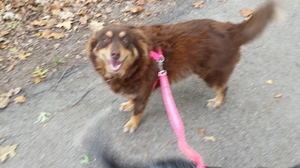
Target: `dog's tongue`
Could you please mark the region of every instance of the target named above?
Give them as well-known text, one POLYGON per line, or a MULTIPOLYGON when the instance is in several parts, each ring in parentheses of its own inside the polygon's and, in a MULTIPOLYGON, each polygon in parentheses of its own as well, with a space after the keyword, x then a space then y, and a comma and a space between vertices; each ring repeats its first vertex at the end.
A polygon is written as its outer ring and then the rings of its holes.
POLYGON ((116 71, 118 71, 120 69, 122 62, 118 62, 117 60, 112 60, 109 62, 111 70, 116 71))

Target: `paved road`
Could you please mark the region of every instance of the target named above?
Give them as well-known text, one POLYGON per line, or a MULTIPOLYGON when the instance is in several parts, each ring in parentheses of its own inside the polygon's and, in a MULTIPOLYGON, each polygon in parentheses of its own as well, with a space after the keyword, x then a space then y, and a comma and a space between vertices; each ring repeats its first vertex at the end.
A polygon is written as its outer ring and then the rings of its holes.
MULTIPOLYGON (((172 86, 174 97, 186 128, 186 137, 191 146, 201 153, 206 165, 230 168, 250 168, 260 166, 276 168, 281 168, 290 166, 300 163, 300 86, 300 45, 299 34, 300 16, 299 12, 300 4, 297 0, 284 1, 283 8, 286 13, 286 20, 281 23, 272 23, 260 38, 242 48, 242 58, 230 80, 228 94, 226 102, 221 108, 212 110, 206 107, 207 100, 214 97, 214 92, 205 86, 204 82, 194 76, 172 86), (204 141, 199 133, 199 127, 205 127, 205 134, 216 138, 215 142, 204 141), (282 94, 282 98, 274 98, 274 94, 282 94), (264 82, 271 79, 274 83, 269 85, 264 82)), ((100 142, 108 142, 108 146, 112 153, 124 162, 136 161, 147 162, 163 158, 178 157, 185 158, 178 149, 175 137, 167 118, 159 89, 154 92, 139 128, 132 134, 124 134, 122 128, 131 115, 128 113, 118 111, 119 104, 126 100, 122 97, 112 93, 88 63, 85 63, 69 71, 70 75, 63 79, 56 88, 54 87, 61 76, 51 79, 45 83, 24 92, 31 98, 26 107, 17 105, 10 106, 0 113, 1 129, 1 133, 10 133, 11 137, 7 143, 20 143, 16 156, 2 165, 7 168, 24 167, 87 167, 79 163, 80 157, 85 154, 88 144, 85 139, 93 137, 100 142), (40 111, 47 111, 53 113, 53 118, 44 126, 34 123, 40 111)), ((205 3, 203 9, 193 9, 191 0, 187 0, 179 4, 178 7, 157 19, 154 23, 172 23, 201 18, 210 18, 222 21, 239 22, 243 20, 239 13, 240 9, 248 8, 254 9, 263 3, 259 0, 230 0, 224 4, 217 1, 210 1, 205 3)), ((93 162, 88 167, 94 167, 93 162)))

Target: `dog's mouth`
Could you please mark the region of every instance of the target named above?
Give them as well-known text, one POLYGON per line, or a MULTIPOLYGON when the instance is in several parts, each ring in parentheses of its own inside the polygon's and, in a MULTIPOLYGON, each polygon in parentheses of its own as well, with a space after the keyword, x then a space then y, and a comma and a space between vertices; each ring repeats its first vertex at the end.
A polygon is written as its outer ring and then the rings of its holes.
POLYGON ((108 63, 110 70, 115 73, 119 72, 119 71, 121 68, 124 62, 127 58, 127 57, 122 61, 121 61, 113 59, 109 60, 108 63))

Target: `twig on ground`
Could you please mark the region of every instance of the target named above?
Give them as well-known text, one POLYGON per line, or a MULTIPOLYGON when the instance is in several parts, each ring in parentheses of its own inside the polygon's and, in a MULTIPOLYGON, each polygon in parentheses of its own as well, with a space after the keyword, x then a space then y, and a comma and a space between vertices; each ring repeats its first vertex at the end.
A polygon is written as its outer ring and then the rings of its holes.
POLYGON ((71 106, 69 107, 73 107, 79 104, 81 100, 82 101, 88 94, 89 93, 95 88, 92 88, 90 89, 84 93, 78 101, 71 106))

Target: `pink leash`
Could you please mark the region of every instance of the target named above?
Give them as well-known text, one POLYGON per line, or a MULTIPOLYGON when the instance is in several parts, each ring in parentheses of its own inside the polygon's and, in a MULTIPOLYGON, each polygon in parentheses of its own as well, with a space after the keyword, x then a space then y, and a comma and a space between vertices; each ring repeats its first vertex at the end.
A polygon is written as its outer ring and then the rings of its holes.
POLYGON ((202 157, 194 150, 189 146, 185 138, 185 133, 184 126, 178 111, 171 92, 169 83, 167 75, 167 71, 163 70, 163 67, 164 57, 162 54, 162 50, 158 48, 158 52, 151 51, 150 54, 153 59, 157 62, 159 70, 158 77, 159 75, 160 86, 162 90, 162 94, 163 96, 164 102, 169 119, 175 133, 176 134, 179 148, 183 154, 184 154, 191 160, 196 164, 196 168, 205 168, 202 157))

